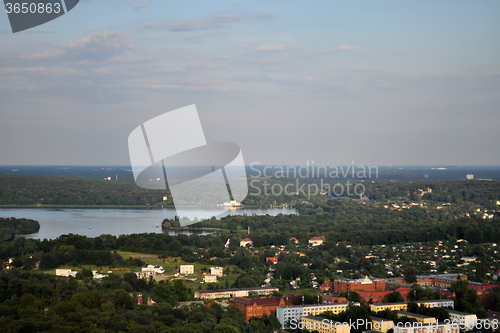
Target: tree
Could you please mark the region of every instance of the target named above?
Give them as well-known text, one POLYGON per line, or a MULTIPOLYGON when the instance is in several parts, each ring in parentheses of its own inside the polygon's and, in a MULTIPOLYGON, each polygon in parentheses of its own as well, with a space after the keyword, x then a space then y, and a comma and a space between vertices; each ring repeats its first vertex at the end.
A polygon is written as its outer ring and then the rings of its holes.
POLYGON ((395 291, 390 293, 385 296, 382 302, 385 303, 391 303, 404 302, 404 299, 402 295, 397 291, 395 291))
POLYGON ((500 287, 494 287, 490 292, 487 297, 487 303, 490 310, 496 311, 500 311, 500 287))
POLYGON ((410 266, 408 266, 404 271, 404 273, 405 281, 410 284, 416 283, 417 281, 416 271, 414 267, 410 266))

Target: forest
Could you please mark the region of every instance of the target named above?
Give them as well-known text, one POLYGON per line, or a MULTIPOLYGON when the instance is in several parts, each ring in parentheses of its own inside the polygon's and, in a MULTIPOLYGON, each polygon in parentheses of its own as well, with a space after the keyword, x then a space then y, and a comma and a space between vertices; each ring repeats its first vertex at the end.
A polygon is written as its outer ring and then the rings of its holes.
POLYGON ((0 242, 12 240, 17 236, 35 233, 39 231, 40 227, 39 222, 30 219, 0 218, 0 242))
MULTIPOLYGON (((172 207, 173 203, 169 190, 148 190, 140 188, 131 180, 107 180, 77 177, 38 176, 0 174, 0 206, 66 206, 70 205, 83 206, 115 206, 172 207)), ((432 181, 410 182, 393 182, 385 180, 378 180, 374 182, 357 182, 363 185, 365 192, 363 198, 370 201, 384 203, 396 200, 412 200, 417 202, 426 201, 436 203, 449 203, 453 205, 460 205, 468 203, 490 207, 495 207, 500 198, 500 182, 494 181, 432 181), (432 188, 432 192, 421 195, 420 189, 426 190, 432 188)), ((250 187, 249 194, 242 204, 252 207, 265 207, 285 205, 293 206, 303 201, 326 201, 326 198, 334 198, 332 191, 327 189, 327 196, 319 195, 312 199, 301 193, 297 195, 287 195, 283 193, 265 195, 263 190, 259 193, 250 187)), ((277 184, 283 187, 287 184, 296 184, 296 179, 271 178, 260 179, 254 184, 250 178, 248 183, 263 189, 265 180, 271 185, 277 184)), ((301 183, 320 184, 319 179, 301 179, 301 183)), ((327 182, 333 186, 338 180, 331 180, 327 182)), ((349 198, 348 194, 344 193, 341 197, 349 198)), ((296 186, 289 189, 294 192, 296 186)))

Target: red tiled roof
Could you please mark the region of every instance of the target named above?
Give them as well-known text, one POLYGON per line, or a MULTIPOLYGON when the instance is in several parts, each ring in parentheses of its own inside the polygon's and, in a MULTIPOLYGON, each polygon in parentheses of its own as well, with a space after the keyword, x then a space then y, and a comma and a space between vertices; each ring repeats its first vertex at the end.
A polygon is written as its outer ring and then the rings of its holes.
POLYGON ((282 297, 270 297, 268 298, 250 298, 252 299, 246 298, 235 298, 229 301, 231 303, 239 304, 244 305, 251 305, 255 304, 260 305, 265 305, 270 306, 275 305, 275 306, 279 305, 281 298, 282 297))
POLYGON ((241 241, 243 242, 252 242, 252 240, 248 238, 246 238, 241 241))
POLYGON ((309 240, 311 241, 323 240, 326 238, 323 236, 316 236, 318 237, 314 237, 309 240))

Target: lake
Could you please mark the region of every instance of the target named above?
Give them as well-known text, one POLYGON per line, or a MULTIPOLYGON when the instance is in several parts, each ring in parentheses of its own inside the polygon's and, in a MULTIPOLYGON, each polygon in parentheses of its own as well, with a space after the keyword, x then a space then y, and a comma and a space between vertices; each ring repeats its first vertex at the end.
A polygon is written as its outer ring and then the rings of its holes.
MULTIPOLYGON (((6 218, 11 217, 32 219, 40 222, 40 229, 38 233, 27 235, 23 237, 38 239, 55 239, 61 235, 70 233, 82 235, 89 237, 97 237, 103 234, 110 234, 116 236, 123 234, 146 233, 162 233, 161 222, 166 218, 173 219, 176 213, 174 208, 160 209, 71 209, 63 208, 59 209, 53 208, 0 208, 0 217, 6 218)), ((222 210, 193 210, 192 216, 187 217, 204 219, 219 215, 223 216, 232 215, 261 215, 296 214, 296 210, 292 208, 276 208, 274 209, 240 209, 227 211, 221 214, 222 210)), ((213 233, 213 231, 193 230, 168 230, 169 235, 185 234, 189 235, 193 234, 204 235, 213 233)))

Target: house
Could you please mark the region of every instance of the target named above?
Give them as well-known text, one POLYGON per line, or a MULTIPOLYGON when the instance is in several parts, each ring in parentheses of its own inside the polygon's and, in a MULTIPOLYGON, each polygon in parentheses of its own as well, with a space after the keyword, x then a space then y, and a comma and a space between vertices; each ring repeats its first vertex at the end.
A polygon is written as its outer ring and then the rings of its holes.
POLYGON ((162 266, 155 265, 149 264, 151 265, 146 265, 142 267, 142 271, 153 271, 158 274, 163 274, 164 272, 164 270, 162 266))
POLYGON ((498 270, 493 276, 493 280, 499 280, 500 278, 500 270, 498 270))
POLYGON ((207 283, 217 283, 217 276, 215 275, 205 275, 204 278, 204 282, 207 283))
POLYGON ((322 291, 330 291, 334 289, 334 282, 332 281, 328 281, 330 282, 325 282, 320 285, 319 288, 322 291))
POLYGON ((218 277, 222 277, 223 275, 223 268, 221 267, 211 267, 210 270, 211 273, 210 274, 218 277))
POLYGON ((136 271, 135 273, 137 277, 137 278, 141 279, 146 278, 151 278, 156 276, 156 272, 154 271, 136 271))
POLYGON ((246 247, 247 245, 251 247, 252 245, 253 247, 253 243, 251 239, 247 238, 246 238, 240 241, 240 247, 246 247))
POLYGON ((342 297, 335 297, 324 294, 317 293, 322 297, 323 301, 323 304, 343 303, 348 302, 348 301, 346 298, 342 297))
POLYGON ((291 237, 290 240, 291 243, 298 244, 299 242, 297 238, 293 237, 291 237))
POLYGON ((276 264, 278 261, 278 257, 266 257, 266 263, 270 261, 274 263, 272 264, 276 264))
POLYGON ((180 274, 185 275, 195 274, 194 273, 194 265, 180 265, 180 274))
POLYGON ((318 237, 314 237, 309 240, 309 245, 312 246, 319 246, 323 244, 324 242, 325 237, 323 236, 316 236, 318 237))
POLYGON ((59 276, 63 276, 68 277, 70 276, 75 277, 77 273, 77 271, 73 271, 70 269, 56 269, 56 275, 59 276))

